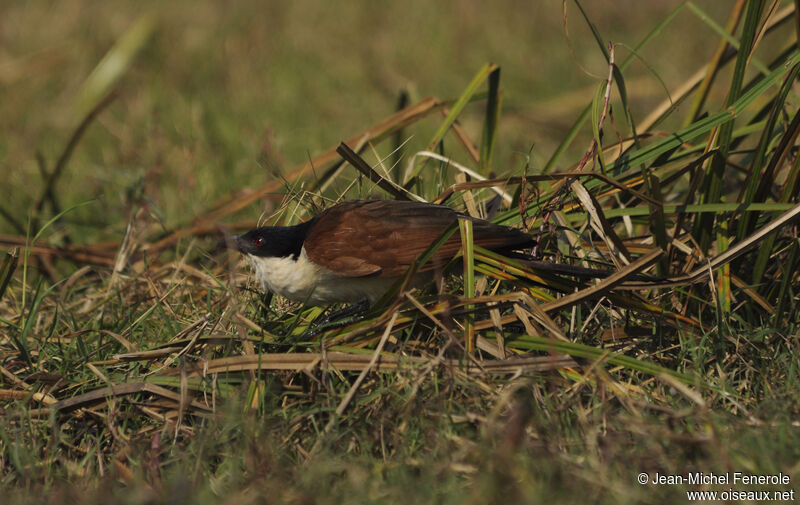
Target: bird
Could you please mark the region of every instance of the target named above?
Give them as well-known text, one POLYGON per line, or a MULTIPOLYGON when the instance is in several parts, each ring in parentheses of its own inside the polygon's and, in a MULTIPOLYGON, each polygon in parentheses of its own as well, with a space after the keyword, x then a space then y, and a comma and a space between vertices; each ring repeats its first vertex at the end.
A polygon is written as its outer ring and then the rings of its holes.
MULTIPOLYGON (((535 239, 521 230, 496 224, 458 212, 447 206, 422 202, 399 200, 350 200, 331 206, 312 219, 293 226, 272 226, 260 227, 234 237, 233 242, 249 263, 262 287, 291 300, 314 306, 324 306, 340 303, 371 304, 380 298, 445 231, 460 219, 471 220, 473 227, 473 244, 495 252, 506 253, 535 246, 535 239)), ((434 272, 445 266, 462 247, 459 234, 453 234, 415 274, 413 285, 421 285, 433 279, 434 272)))

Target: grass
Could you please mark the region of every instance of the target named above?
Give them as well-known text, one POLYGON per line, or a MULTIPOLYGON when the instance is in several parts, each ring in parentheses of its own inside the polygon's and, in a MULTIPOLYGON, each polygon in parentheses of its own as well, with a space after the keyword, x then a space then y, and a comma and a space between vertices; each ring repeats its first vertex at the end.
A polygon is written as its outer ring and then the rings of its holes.
MULTIPOLYGON (((795 492, 800 476, 800 362, 797 309, 797 77, 800 67, 790 5, 740 4, 708 14, 692 2, 616 14, 580 3, 567 6, 568 43, 547 39, 558 62, 521 84, 523 56, 508 50, 534 38, 529 15, 542 13, 541 31, 558 30, 561 13, 505 7, 488 13, 475 3, 446 14, 422 4, 397 12, 398 7, 244 4, 239 11, 216 6, 152 5, 145 15, 130 6, 87 8, 50 30, 20 31, 14 49, 25 55, 0 66, 0 80, 11 83, 13 100, 0 102, 3 117, 22 117, 26 101, 40 95, 64 115, 32 107, 24 127, 1 123, 9 196, 1 203, 0 324, 0 477, 7 502, 234 503, 487 503, 542 502, 658 503, 687 500, 687 490, 795 492), (406 290, 402 281, 358 323, 309 331, 321 311, 259 293, 238 255, 213 249, 220 236, 262 223, 297 223, 336 201, 376 196, 433 200, 500 223, 524 227, 540 241, 534 252, 544 261, 608 269, 609 277, 592 282, 474 248, 468 221, 450 230, 419 262, 451 236, 461 236, 464 261, 436 290, 406 290), (638 484, 640 474, 786 474, 789 485, 638 484), (521 126, 547 120, 547 106, 531 108, 531 87, 538 78, 560 120, 558 133, 531 135, 521 126), (391 115, 396 92, 377 92, 396 73, 415 76, 402 111, 391 115), (464 33, 496 22, 509 28, 476 33, 476 39, 506 50, 499 60, 470 47, 464 33), (422 30, 402 51, 390 41, 397 26, 422 30), (589 84, 564 92, 578 78, 559 66, 590 65, 589 84), (375 83, 358 95, 340 81, 345 79, 375 83), (695 36, 710 48, 705 56, 683 45, 695 36), (660 80, 672 99, 642 91, 660 80), (625 45, 615 43, 617 25, 630 29, 625 45), (657 284, 642 284, 639 274, 661 277, 657 284)), ((51 9, 36 4, 9 9, 9 20, 52 23, 51 9)))

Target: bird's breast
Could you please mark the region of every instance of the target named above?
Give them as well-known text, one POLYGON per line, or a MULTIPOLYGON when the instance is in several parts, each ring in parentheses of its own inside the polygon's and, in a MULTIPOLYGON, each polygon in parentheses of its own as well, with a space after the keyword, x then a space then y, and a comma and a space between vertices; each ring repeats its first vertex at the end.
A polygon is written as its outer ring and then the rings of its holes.
POLYGON ((366 299, 373 302, 386 292, 396 278, 364 277, 346 277, 340 276, 310 261, 304 248, 297 257, 263 257, 247 254, 246 257, 262 287, 289 299, 311 305, 326 305, 336 303, 353 303, 366 299))
POLYGON ((296 258, 292 256, 280 257, 262 257, 249 254, 245 256, 253 269, 257 280, 261 283, 262 287, 292 300, 303 301, 313 292, 315 286, 319 283, 321 276, 320 267, 309 261, 304 250, 296 258))

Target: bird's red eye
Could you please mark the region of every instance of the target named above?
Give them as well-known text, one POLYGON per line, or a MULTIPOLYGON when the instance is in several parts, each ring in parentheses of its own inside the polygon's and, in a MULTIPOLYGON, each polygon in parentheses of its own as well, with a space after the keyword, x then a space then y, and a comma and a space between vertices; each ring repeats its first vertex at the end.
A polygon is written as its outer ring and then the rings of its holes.
POLYGON ((261 247, 264 243, 264 239, 260 237, 254 240, 254 245, 257 247, 261 247))

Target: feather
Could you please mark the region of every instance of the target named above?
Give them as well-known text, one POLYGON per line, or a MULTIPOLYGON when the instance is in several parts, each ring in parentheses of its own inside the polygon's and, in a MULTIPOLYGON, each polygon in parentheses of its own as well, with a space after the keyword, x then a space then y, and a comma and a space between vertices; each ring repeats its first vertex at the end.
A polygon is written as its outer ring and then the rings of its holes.
MULTIPOLYGON (((362 277, 366 276, 395 277, 403 274, 419 256, 444 233, 446 229, 460 218, 473 221, 474 244, 488 249, 504 251, 524 248, 534 244, 533 238, 519 230, 494 224, 484 220, 468 217, 445 206, 419 202, 397 201, 357 200, 340 203, 330 208, 319 215, 309 229, 303 245, 308 256, 313 262, 343 277, 362 277)), ((439 268, 453 257, 461 248, 460 236, 456 234, 439 248, 429 262, 423 267, 422 271, 439 268)))

